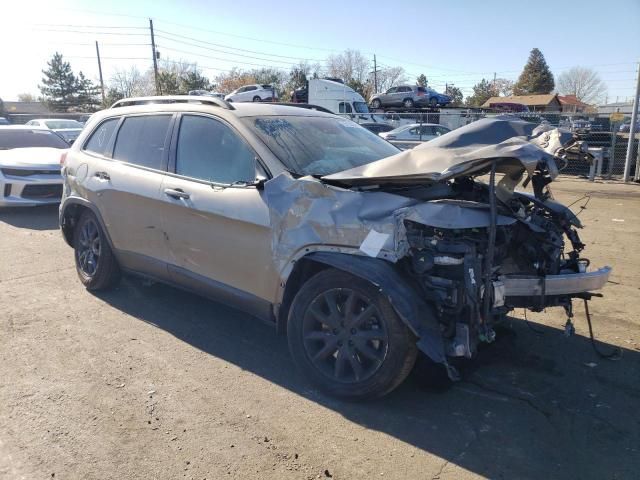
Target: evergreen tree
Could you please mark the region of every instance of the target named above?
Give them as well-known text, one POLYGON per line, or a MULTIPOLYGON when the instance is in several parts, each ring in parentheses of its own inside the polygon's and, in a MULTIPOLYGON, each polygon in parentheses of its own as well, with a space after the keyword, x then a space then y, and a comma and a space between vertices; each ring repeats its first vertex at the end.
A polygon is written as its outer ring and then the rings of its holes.
POLYGON ((77 90, 75 107, 80 111, 87 112, 95 112, 99 107, 101 102, 99 98, 100 90, 98 86, 84 76, 83 72, 80 71, 77 78, 77 90))
POLYGON ((463 102, 463 94, 461 90, 457 87, 453 86, 448 86, 446 90, 445 89, 445 94, 451 97, 452 99, 452 106, 461 106, 463 102))
POLYGON ((71 68, 70 64, 64 61, 62 54, 56 52, 50 61, 46 63, 49 67, 41 72, 45 75, 42 79, 42 83, 39 87, 45 102, 53 111, 58 111, 63 112, 75 105, 75 98, 78 93, 78 81, 71 68))
POLYGON ((490 98, 497 95, 491 82, 483 78, 480 82, 473 86, 473 96, 467 97, 466 102, 467 106, 472 106, 479 107, 490 98))
POLYGON ((546 94, 551 93, 555 87, 554 77, 547 64, 542 52, 535 47, 530 53, 528 61, 519 77, 513 91, 517 95, 546 94))
POLYGON ((210 88, 210 82, 208 78, 204 76, 197 70, 193 70, 186 73, 180 79, 180 87, 181 93, 186 94, 192 90, 206 90, 210 88))
POLYGON ((424 87, 426 87, 428 82, 427 78, 424 74, 420 74, 417 78, 416 81, 417 85, 424 87))

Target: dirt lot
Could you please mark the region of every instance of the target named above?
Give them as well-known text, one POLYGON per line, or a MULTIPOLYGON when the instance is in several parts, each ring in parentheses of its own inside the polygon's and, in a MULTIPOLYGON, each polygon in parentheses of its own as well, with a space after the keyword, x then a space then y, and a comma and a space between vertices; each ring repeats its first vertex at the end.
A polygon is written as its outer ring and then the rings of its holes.
POLYGON ((273 329, 229 308, 165 286, 128 278, 114 291, 98 295, 87 293, 76 279, 72 254, 57 231, 57 208, 1 211, 0 215, 0 479, 172 479, 269 478, 400 479, 532 478, 637 479, 640 463, 640 321, 636 307, 640 292, 640 186, 564 179, 555 184, 555 196, 568 203, 591 191, 593 196, 581 217, 588 227, 581 233, 593 265, 612 264, 614 272, 604 298, 591 302, 599 349, 623 348, 621 361, 602 360, 592 350, 581 305, 577 307, 575 337, 563 337, 564 314, 560 309, 530 316, 531 326, 523 322, 522 312, 500 332, 497 343, 484 350, 463 381, 444 391, 427 388, 417 374, 383 400, 366 404, 343 403, 317 393, 294 368, 283 339, 273 329))

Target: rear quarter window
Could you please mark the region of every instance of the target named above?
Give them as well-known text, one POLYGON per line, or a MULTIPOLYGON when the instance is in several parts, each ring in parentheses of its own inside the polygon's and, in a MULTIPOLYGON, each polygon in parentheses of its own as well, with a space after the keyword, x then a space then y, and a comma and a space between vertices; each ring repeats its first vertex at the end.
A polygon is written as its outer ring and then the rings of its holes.
POLYGON ((101 123, 93 132, 84 146, 84 150, 90 152, 105 156, 108 154, 107 150, 110 144, 110 141, 118 122, 121 119, 118 117, 109 119, 101 123))
POLYGON ((162 169, 162 163, 165 151, 165 145, 168 131, 171 120, 171 115, 145 115, 145 116, 126 117, 117 134, 113 157, 115 159, 141 166, 159 170, 162 169))

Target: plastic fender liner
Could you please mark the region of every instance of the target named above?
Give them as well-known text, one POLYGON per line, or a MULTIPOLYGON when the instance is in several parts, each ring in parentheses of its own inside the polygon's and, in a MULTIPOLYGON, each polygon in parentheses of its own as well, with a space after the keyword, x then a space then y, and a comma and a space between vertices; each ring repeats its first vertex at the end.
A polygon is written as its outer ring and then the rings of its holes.
POLYGON ((417 347, 435 362, 442 363, 446 361, 443 341, 435 311, 421 296, 413 286, 387 261, 375 258, 330 252, 313 252, 304 257, 310 260, 316 261, 347 272, 369 281, 380 289, 386 296, 401 319, 418 338, 417 347))

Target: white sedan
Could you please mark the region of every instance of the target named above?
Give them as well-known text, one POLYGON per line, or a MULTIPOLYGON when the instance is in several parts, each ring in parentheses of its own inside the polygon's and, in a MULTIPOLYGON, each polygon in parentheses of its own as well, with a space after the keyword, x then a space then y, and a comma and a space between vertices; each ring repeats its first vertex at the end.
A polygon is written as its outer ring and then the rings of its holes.
POLYGON ((249 102, 272 101, 277 101, 278 97, 277 93, 274 87, 271 85, 251 84, 253 85, 246 85, 237 89, 225 96, 225 101, 238 102, 249 102))
POLYGON ((61 174, 61 159, 70 145, 50 129, 22 126, 0 126, 0 207, 13 206, 33 206, 47 204, 58 203, 62 195, 63 181, 61 174))
POLYGON ((44 118, 40 119, 33 119, 26 123, 27 126, 42 127, 54 131, 65 139, 68 143, 72 144, 78 137, 83 128, 83 124, 75 120, 67 119, 44 118))
POLYGON ((416 123, 402 126, 387 132, 380 133, 379 136, 389 141, 397 141, 422 142, 431 140, 451 131, 449 128, 438 124, 428 123, 418 124, 420 123, 416 123))

